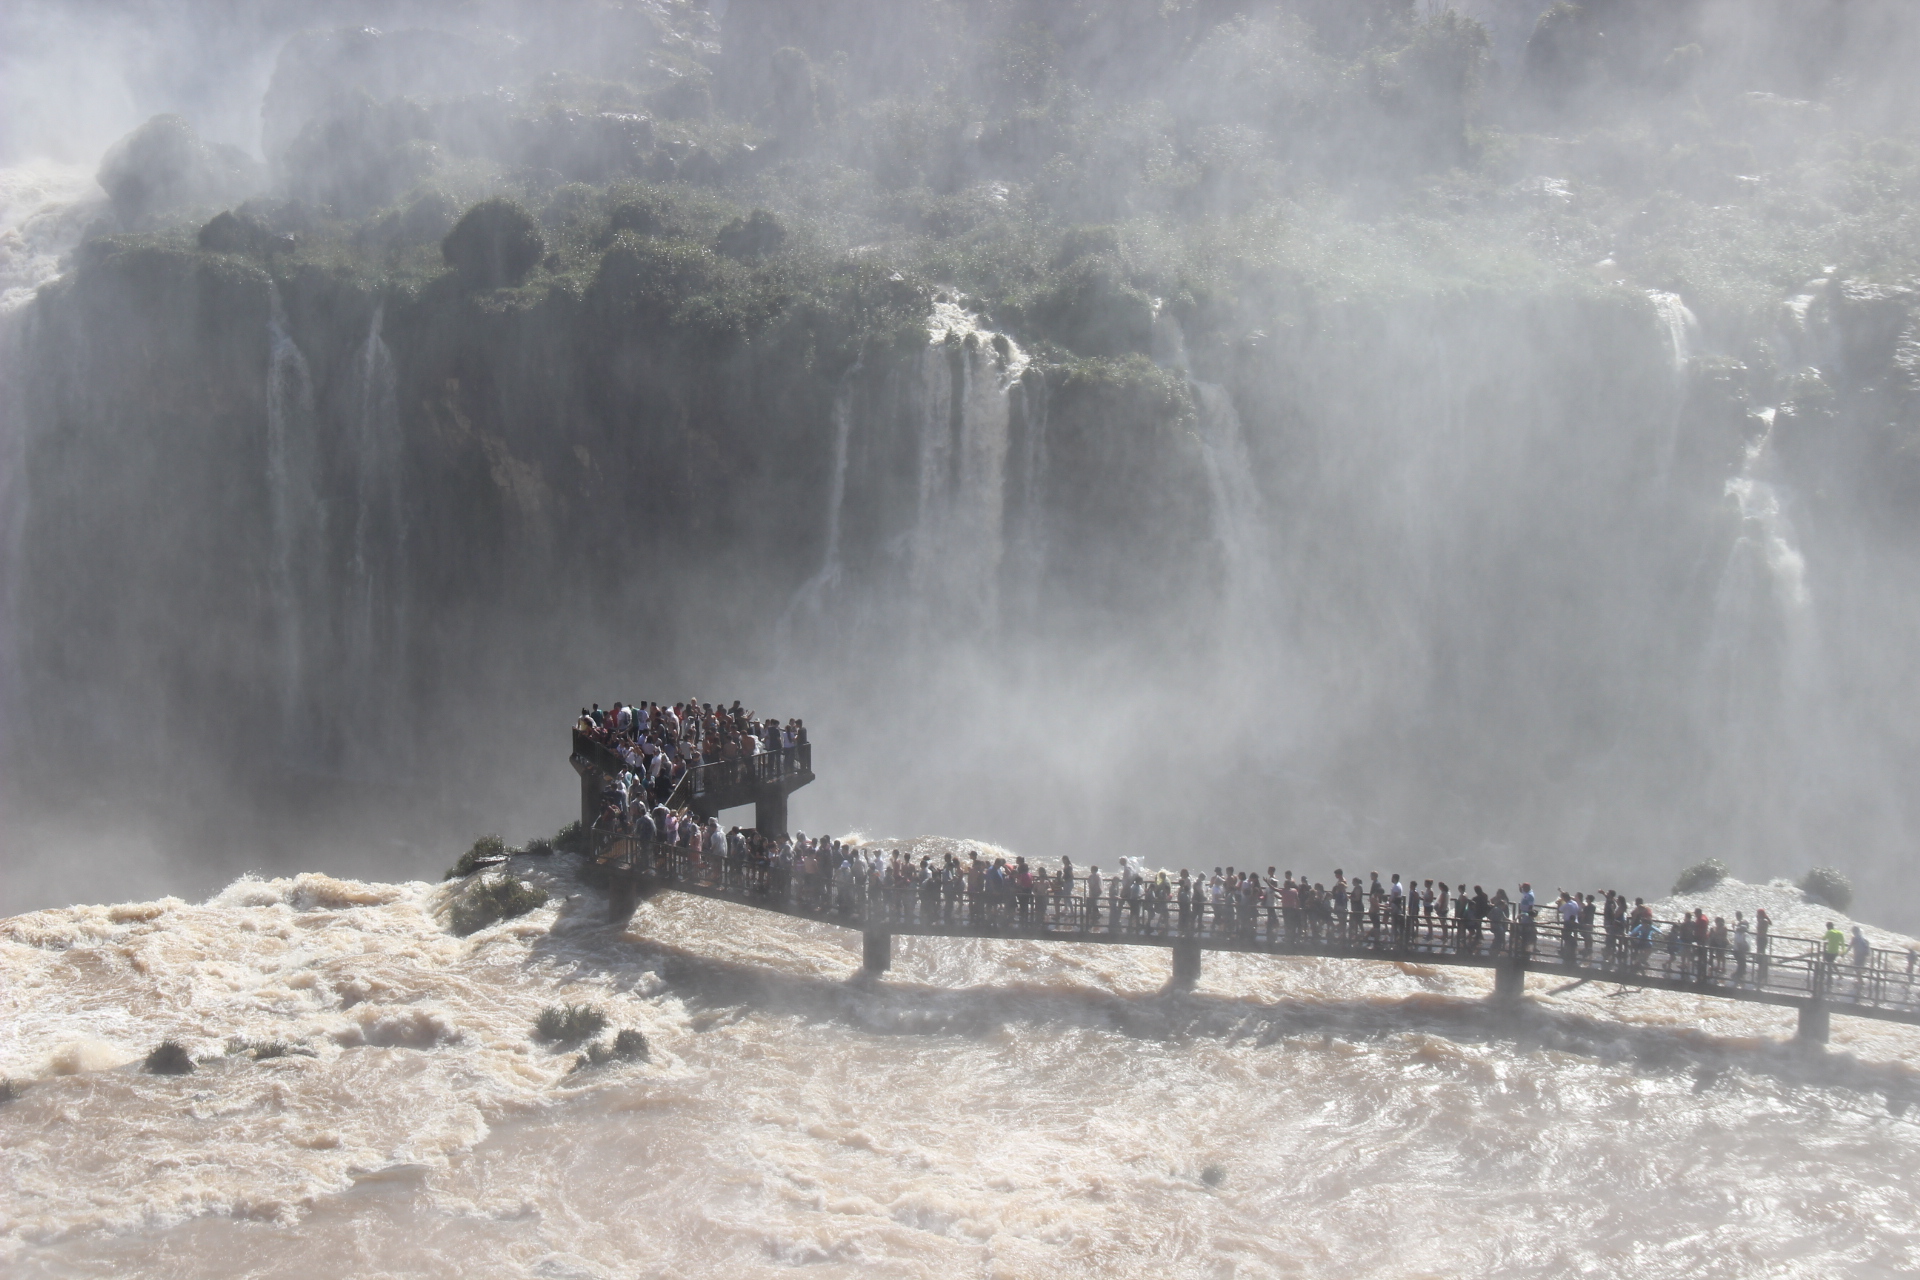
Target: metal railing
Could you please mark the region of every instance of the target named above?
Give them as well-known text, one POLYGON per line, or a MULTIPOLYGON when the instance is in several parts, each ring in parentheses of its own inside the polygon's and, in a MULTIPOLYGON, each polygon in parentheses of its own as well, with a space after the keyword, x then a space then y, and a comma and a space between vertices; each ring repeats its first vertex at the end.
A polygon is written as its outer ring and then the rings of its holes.
POLYGON ((802 743, 790 748, 764 751, 752 755, 710 762, 689 768, 676 785, 668 803, 670 808, 700 800, 747 796, 801 774, 811 775, 811 743, 802 743))
POLYGON ((1266 899, 1214 903, 1199 895, 1186 906, 1147 894, 1145 881, 1095 897, 1057 892, 1062 881, 1049 878, 1048 890, 975 887, 966 876, 932 884, 900 883, 861 872, 850 876, 742 855, 707 856, 684 847, 603 833, 599 861, 613 869, 672 888, 868 932, 1004 937, 1257 951, 1493 967, 1504 964, 1625 984, 1684 988, 1732 998, 1783 1003, 1826 1002, 1841 1010, 1920 1011, 1920 985, 1915 953, 1873 947, 1859 963, 1850 950, 1829 956, 1822 940, 1774 933, 1743 949, 1692 938, 1680 921, 1655 921, 1650 929, 1606 929, 1603 922, 1564 924, 1543 907, 1538 915, 1483 919, 1395 910, 1391 900, 1352 895, 1347 910, 1287 908, 1266 899))
MULTIPOLYGON (((671 808, 683 807, 696 800, 712 808, 711 801, 721 800, 720 809, 751 802, 754 795, 767 788, 804 775, 810 781, 812 774, 811 743, 804 744, 691 766, 678 778, 665 802, 671 808)), ((577 729, 573 729, 573 758, 579 768, 591 769, 608 778, 634 766, 627 763, 611 746, 577 729)))

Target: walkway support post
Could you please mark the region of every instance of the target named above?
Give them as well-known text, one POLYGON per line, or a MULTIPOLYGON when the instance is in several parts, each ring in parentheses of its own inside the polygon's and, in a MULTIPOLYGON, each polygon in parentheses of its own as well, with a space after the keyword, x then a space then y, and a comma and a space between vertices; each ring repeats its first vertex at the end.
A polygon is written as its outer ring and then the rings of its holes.
POLYGON ((636 876, 631 872, 613 868, 610 872, 608 903, 608 917, 611 922, 625 922, 635 913, 639 900, 639 889, 636 876))
POLYGON ((788 792, 776 786, 763 789, 755 799, 755 828, 761 834, 777 840, 787 831, 788 792))
POLYGON ((1197 983, 1202 971, 1202 951, 1198 939, 1186 939, 1175 942, 1172 948, 1173 972, 1173 984, 1180 987, 1192 987, 1197 983))
POLYGON ((892 934, 882 932, 864 932, 863 937, 863 972, 869 975, 876 976, 889 970, 891 966, 891 948, 892 934))
POLYGON ((1498 1007, 1514 1007, 1522 1002, 1525 992, 1526 965, 1524 956, 1517 955, 1503 960, 1495 966, 1495 983, 1493 1001, 1498 1007))
POLYGON ((1824 1045, 1829 1042, 1830 1028, 1830 1012, 1825 1002, 1817 999, 1799 1007, 1798 1012, 1798 1028, 1796 1038, 1799 1042, 1824 1045))

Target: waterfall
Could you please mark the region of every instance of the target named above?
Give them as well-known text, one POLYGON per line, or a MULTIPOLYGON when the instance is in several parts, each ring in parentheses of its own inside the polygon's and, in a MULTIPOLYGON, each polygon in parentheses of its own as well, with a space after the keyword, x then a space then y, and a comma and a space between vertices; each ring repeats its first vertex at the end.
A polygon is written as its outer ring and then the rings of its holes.
POLYGON ((1657 323, 1666 341, 1674 385, 1672 409, 1657 461, 1659 477, 1663 483, 1670 475, 1677 448, 1685 408, 1686 378, 1690 365, 1698 322, 1678 293, 1649 289, 1646 293, 1653 306, 1657 323))
POLYGON ((383 337, 384 305, 377 307, 355 365, 357 388, 354 425, 350 438, 355 512, 343 611, 345 696, 349 713, 344 745, 350 772, 377 772, 394 766, 393 751, 409 739, 395 721, 406 700, 405 674, 407 590, 405 580, 407 525, 402 483, 403 459, 394 361, 383 337))
POLYGON ((1010 338, 987 328, 957 295, 937 294, 927 322, 929 340, 917 370, 919 458, 915 524, 906 542, 908 595, 920 624, 989 632, 998 620, 999 579, 1004 549, 1005 484, 1012 392, 1028 367, 1028 358, 1010 338))
POLYGON ((1718 745, 1721 794, 1732 799, 1723 834, 1731 847, 1777 845, 1798 837, 1806 803, 1819 797, 1829 728, 1817 623, 1806 560, 1791 515, 1792 502, 1780 476, 1773 443, 1775 412, 1771 407, 1753 415, 1761 429, 1746 448, 1741 470, 1723 488, 1738 526, 1715 594, 1712 627, 1707 647, 1705 732, 1718 745))
POLYGON ((1220 549, 1224 571, 1222 618, 1236 625, 1269 623, 1273 601, 1269 529, 1241 418, 1227 388, 1194 378, 1180 325, 1170 315, 1155 313, 1153 358, 1157 364, 1184 377, 1196 406, 1198 440, 1209 494, 1212 529, 1220 549))
POLYGON ((1050 396, 1044 377, 1024 376, 1014 385, 1010 421, 1018 424, 1018 437, 1010 449, 1006 526, 1008 557, 1005 567, 1009 608, 1015 617, 1030 623, 1039 615, 1044 576, 1048 561, 1050 528, 1047 495, 1049 463, 1048 437, 1050 396))
POLYGON ((1677 293, 1655 290, 1646 290, 1667 339, 1671 363, 1676 374, 1684 373, 1692 356, 1693 340, 1698 328, 1697 319, 1677 293))
POLYGON ((310 755, 313 743, 306 716, 307 660, 311 644, 305 606, 315 592, 322 518, 315 487, 314 401, 312 379, 306 359, 288 333, 283 305, 276 285, 269 283, 266 472, 272 530, 268 568, 268 585, 278 649, 283 745, 295 758, 310 755))
POLYGON ((863 355, 841 376, 832 404, 833 448, 825 518, 824 550, 820 569, 797 590, 784 611, 778 625, 779 634, 788 636, 797 616, 817 621, 826 615, 831 596, 843 576, 841 545, 848 461, 853 424, 853 393, 855 382, 863 367, 863 355))

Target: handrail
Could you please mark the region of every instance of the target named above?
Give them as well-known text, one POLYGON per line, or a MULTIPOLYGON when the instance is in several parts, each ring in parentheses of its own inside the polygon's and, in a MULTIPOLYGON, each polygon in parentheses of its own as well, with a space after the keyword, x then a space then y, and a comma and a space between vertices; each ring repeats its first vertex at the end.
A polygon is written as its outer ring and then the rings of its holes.
POLYGON ((1670 921, 1663 936, 1650 941, 1549 918, 1515 919, 1497 930, 1490 921, 1476 929, 1453 917, 1396 914, 1372 905, 1337 918, 1330 910, 1310 913, 1265 902, 1218 907, 1200 900, 1184 913, 1172 901, 1155 909, 1139 898, 972 892, 960 886, 939 888, 800 871, 761 859, 703 856, 682 846, 601 832, 599 861, 658 884, 785 914, 875 932, 1172 945, 1484 966, 1517 965, 1635 985, 1665 986, 1740 999, 1793 1004, 1824 1002, 1834 1010, 1920 1021, 1920 982, 1912 953, 1873 947, 1865 964, 1855 964, 1850 953, 1828 957, 1821 940, 1773 933, 1765 948, 1742 953, 1677 936, 1670 921))
MULTIPOLYGON (((794 746, 759 752, 753 755, 708 762, 689 767, 676 782, 666 802, 670 808, 684 807, 694 799, 731 795, 739 798, 718 807, 726 808, 752 801, 751 792, 795 779, 812 780, 811 743, 801 743, 794 746)), ((573 731, 573 755, 609 777, 631 767, 607 744, 575 727, 573 731)))
POLYGON ((747 789, 773 785, 802 773, 811 774, 811 743, 802 743, 792 747, 760 752, 753 755, 713 761, 690 767, 677 783, 668 803, 671 809, 676 799, 705 797, 712 794, 723 794, 732 789, 747 789))

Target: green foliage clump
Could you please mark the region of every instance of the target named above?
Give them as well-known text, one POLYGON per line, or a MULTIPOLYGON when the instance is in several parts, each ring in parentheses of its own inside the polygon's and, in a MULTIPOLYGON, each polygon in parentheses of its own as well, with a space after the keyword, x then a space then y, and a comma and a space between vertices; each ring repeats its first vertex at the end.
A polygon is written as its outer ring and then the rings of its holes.
POLYGON ((1838 910, 1845 910, 1850 906, 1853 896, 1853 888, 1849 877, 1833 867, 1822 866, 1811 869, 1798 886, 1808 898, 1838 910))
POLYGON ((158 1045, 145 1057, 143 1068, 148 1074, 181 1075, 192 1073, 195 1069, 194 1062, 185 1047, 169 1037, 158 1045))
POLYGON ((8 1077, 0 1077, 0 1105, 16 1101, 24 1094, 24 1086, 8 1077))
POLYGON ((443 879, 461 878, 472 874, 483 865, 500 860, 507 855, 504 840, 498 834, 488 834, 480 837, 457 861, 444 875, 443 879))
POLYGON ((584 854, 590 851, 592 838, 590 830, 580 821, 576 820, 566 824, 557 833, 553 841, 553 847, 560 852, 574 854, 584 854))
POLYGON ((1150 349, 1154 317, 1153 299, 1131 283, 1117 257, 1102 253, 1089 253, 1077 257, 1046 286, 1027 299, 1020 309, 1038 332, 1083 357, 1113 357, 1145 353, 1150 349))
POLYGON ((783 301, 767 292, 744 265, 696 242, 621 232, 606 253, 592 287, 593 298, 609 319, 722 346, 765 325, 779 309, 783 301))
POLYGON ((441 242, 443 258, 468 288, 489 289, 521 284, 545 254, 545 243, 538 221, 522 205, 504 198, 495 198, 473 205, 441 242))
POLYGON ((1676 895, 1700 892, 1709 890, 1726 878, 1729 873, 1727 865, 1719 859, 1712 858, 1690 865, 1680 872, 1672 891, 1676 895))
POLYGON ((533 837, 520 852, 525 855, 542 857, 551 856, 555 850, 555 841, 547 837, 533 837))
POLYGON ((587 1045, 585 1053, 577 1060, 574 1070, 603 1065, 616 1060, 648 1060, 650 1053, 644 1034, 635 1029, 628 1028, 620 1031, 610 1045, 598 1042, 587 1045))
POLYGON ((590 1005, 569 1003, 563 1006, 550 1006, 543 1008, 536 1020, 533 1035, 540 1042, 564 1045, 576 1045, 595 1038, 606 1027, 606 1018, 598 1009, 590 1005))
POLYGON ((748 217, 735 219, 722 229, 718 238, 718 250, 726 256, 740 260, 756 259, 775 253, 784 245, 788 233, 780 221, 765 209, 755 209, 748 217))
POLYGON ((544 905, 550 897, 545 890, 526 886, 513 875, 494 878, 484 877, 452 905, 449 914, 450 927, 457 936, 467 936, 502 920, 516 918, 544 905))

